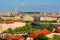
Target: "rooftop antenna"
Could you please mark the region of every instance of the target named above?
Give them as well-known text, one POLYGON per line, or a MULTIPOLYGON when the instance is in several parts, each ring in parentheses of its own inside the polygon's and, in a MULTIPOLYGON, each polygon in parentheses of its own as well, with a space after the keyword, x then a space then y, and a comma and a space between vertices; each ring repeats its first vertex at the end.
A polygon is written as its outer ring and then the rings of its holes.
POLYGON ((15 10, 17 13, 17 5, 15 5, 15 10))
POLYGON ((15 5, 11 5, 10 12, 16 11, 15 10, 15 5))
POLYGON ((13 10, 13 6, 10 10, 11 13, 13 10))
POLYGON ((17 16, 17 9, 17 5, 15 5, 15 10, 14 10, 16 13, 15 13, 17 16))

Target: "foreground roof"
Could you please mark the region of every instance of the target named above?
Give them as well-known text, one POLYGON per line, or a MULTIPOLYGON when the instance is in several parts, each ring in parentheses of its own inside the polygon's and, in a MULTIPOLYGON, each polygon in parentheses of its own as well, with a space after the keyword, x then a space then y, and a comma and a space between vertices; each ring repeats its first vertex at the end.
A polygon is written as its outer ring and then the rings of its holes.
POLYGON ((28 37, 32 38, 39 35, 40 34, 42 34, 47 35, 51 33, 51 32, 46 29, 42 30, 39 30, 35 32, 31 33, 33 34, 28 35, 28 37))

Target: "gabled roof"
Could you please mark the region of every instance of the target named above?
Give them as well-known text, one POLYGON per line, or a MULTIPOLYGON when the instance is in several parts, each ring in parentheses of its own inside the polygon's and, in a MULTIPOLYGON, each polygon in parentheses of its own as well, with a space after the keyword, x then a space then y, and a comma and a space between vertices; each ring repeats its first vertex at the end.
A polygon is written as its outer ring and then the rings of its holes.
POLYGON ((60 27, 56 27, 55 30, 56 33, 60 33, 60 27))
POLYGON ((14 20, 14 22, 20 22, 20 20, 16 19, 18 20, 14 20))
POLYGON ((47 35, 51 33, 51 32, 46 29, 42 30, 39 30, 35 32, 31 33, 33 34, 28 35, 28 37, 32 38, 39 35, 40 34, 42 34, 47 35))
POLYGON ((4 22, 7 24, 11 24, 15 22, 12 21, 8 21, 10 22, 4 22))
POLYGON ((7 40, 11 39, 11 40, 15 39, 13 40, 19 39, 17 40, 25 38, 21 35, 7 35, 6 38, 7 40))
POLYGON ((4 24, 6 22, 0 22, 0 24, 4 24))

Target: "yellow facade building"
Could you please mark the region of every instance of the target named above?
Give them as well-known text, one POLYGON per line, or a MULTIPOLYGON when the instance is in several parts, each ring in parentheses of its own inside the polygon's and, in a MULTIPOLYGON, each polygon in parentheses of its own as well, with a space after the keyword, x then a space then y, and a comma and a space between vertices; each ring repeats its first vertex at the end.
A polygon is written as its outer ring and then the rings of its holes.
POLYGON ((23 20, 26 21, 34 21, 34 18, 33 17, 29 15, 25 15, 24 17, 23 15, 23 20))

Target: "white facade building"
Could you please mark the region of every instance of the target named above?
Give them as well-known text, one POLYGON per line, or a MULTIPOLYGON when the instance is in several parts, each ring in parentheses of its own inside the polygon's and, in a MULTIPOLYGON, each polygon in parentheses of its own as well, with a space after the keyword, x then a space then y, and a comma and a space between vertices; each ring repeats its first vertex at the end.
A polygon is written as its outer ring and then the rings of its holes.
POLYGON ((45 21, 45 20, 50 21, 57 20, 57 18, 53 17, 40 17, 40 20, 45 21))
POLYGON ((15 29, 17 27, 22 27, 26 25, 26 23, 24 22, 0 22, 0 33, 3 32, 3 31, 8 29, 9 28, 15 29))

